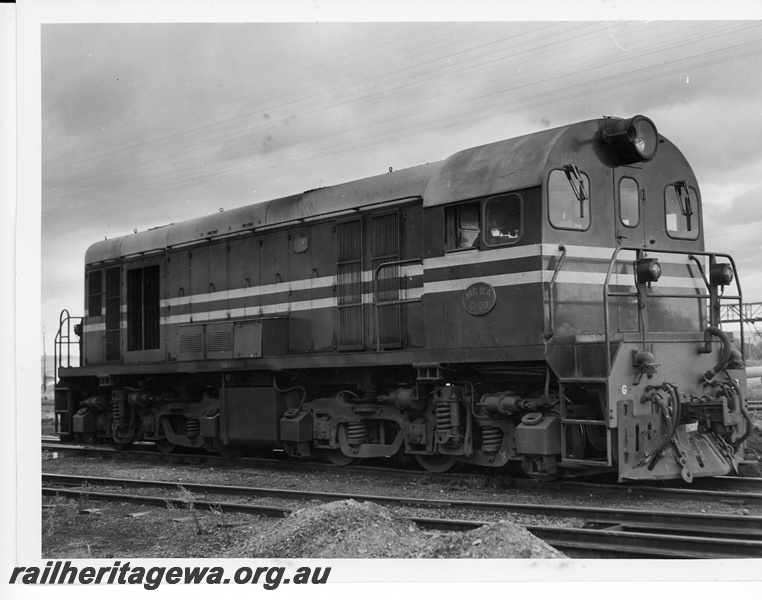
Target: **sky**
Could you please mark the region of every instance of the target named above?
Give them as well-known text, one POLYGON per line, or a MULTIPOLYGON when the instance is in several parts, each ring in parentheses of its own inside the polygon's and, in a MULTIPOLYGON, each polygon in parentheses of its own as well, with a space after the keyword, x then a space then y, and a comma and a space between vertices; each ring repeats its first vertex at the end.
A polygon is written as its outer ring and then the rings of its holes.
POLYGON ((762 219, 762 146, 750 132, 762 129, 762 21, 665 21, 623 21, 148 24, 43 24, 41 31, 41 190, 42 324, 48 337, 55 335, 60 309, 83 315, 83 259, 86 248, 95 241, 290 194, 443 159, 461 149, 603 115, 630 116, 644 113, 683 151, 696 172, 702 190, 707 249, 730 253, 737 261, 746 301, 762 302, 762 237, 758 232, 762 219))

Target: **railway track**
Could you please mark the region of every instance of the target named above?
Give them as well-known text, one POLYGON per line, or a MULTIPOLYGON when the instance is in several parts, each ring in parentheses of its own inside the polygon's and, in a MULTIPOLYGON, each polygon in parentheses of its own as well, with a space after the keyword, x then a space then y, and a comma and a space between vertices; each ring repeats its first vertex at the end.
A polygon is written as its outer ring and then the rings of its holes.
MULTIPOLYGON (((724 504, 744 506, 762 506, 762 479, 756 478, 728 477, 729 478, 716 477, 704 483, 697 483, 693 488, 681 487, 673 482, 660 485, 653 485, 638 483, 625 483, 609 484, 569 481, 556 484, 539 484, 548 489, 555 489, 561 492, 586 492, 619 497, 661 499, 677 501, 716 502, 724 504)), ((535 482, 527 482, 527 485, 538 486, 535 482)))
MULTIPOLYGON (((351 498, 355 500, 393 506, 421 509, 482 511, 497 515, 513 513, 582 519, 586 525, 582 528, 546 527, 527 527, 529 531, 561 550, 570 549, 653 557, 696 558, 721 558, 762 557, 762 517, 703 513, 693 514, 567 506, 411 498, 217 485, 64 475, 43 474, 43 494, 80 498, 84 495, 91 500, 133 503, 166 507, 170 503, 176 506, 188 506, 189 500, 170 495, 182 489, 195 494, 252 499, 268 498, 297 503, 311 501, 327 502, 351 498), (158 496, 104 491, 92 488, 153 488, 167 495, 158 496)), ((264 515, 270 517, 286 517, 294 510, 292 506, 222 501, 193 497, 194 508, 264 515)), ((470 529, 485 525, 489 521, 433 518, 416 516, 408 517, 422 528, 453 529, 470 529)))
MULTIPOLYGON (((575 492, 637 499, 646 498, 711 502, 751 507, 762 506, 762 478, 736 477, 716 477, 703 480, 695 480, 688 488, 674 481, 649 483, 636 482, 624 483, 608 483, 577 481, 539 482, 529 479, 515 479, 510 484, 520 488, 534 488, 546 491, 551 490, 563 493, 575 492)), ((55 438, 43 438, 42 448, 49 451, 66 451, 125 459, 131 457, 154 460, 186 462, 190 461, 219 462, 229 465, 256 468, 272 468, 311 471, 339 471, 346 474, 368 474, 400 477, 407 473, 394 468, 360 465, 339 467, 323 462, 310 462, 287 460, 280 460, 276 458, 226 458, 211 454, 161 454, 150 443, 142 444, 131 450, 118 452, 106 447, 98 447, 61 443, 55 438)), ((470 477, 463 474, 436 474, 436 477, 459 479, 470 477)), ((426 472, 416 471, 420 475, 426 472)))

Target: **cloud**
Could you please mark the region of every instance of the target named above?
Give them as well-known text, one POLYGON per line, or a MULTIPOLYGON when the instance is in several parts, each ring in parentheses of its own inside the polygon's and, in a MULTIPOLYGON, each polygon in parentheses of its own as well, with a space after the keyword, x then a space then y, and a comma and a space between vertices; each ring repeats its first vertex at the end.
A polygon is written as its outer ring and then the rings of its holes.
POLYGON ((762 231, 762 184, 755 187, 749 189, 742 194, 731 199, 728 205, 720 212, 716 216, 716 220, 727 226, 738 225, 749 226, 756 223, 762 231))

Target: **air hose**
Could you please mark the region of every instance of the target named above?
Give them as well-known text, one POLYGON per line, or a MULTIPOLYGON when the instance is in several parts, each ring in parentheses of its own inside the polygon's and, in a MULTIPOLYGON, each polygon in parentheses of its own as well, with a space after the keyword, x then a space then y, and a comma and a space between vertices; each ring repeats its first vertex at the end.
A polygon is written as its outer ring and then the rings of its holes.
POLYGON ((297 391, 301 393, 301 398, 297 407, 298 408, 287 410, 285 416, 288 418, 292 418, 298 415, 306 399, 307 395, 306 389, 304 387, 296 385, 283 389, 278 387, 275 377, 273 377, 272 386, 277 393, 286 394, 292 391, 297 391))
POLYGON ((751 432, 753 427, 752 421, 747 409, 739 388, 732 378, 728 377, 728 379, 738 398, 740 411, 744 417, 746 425, 746 432, 735 442, 734 446, 737 450, 743 442, 747 439, 751 432))
MULTIPOLYGON (((726 334, 721 329, 711 326, 705 329, 705 334, 710 334, 719 338, 723 344, 723 351, 719 362, 702 376, 708 382, 720 371, 726 368, 730 358, 732 349, 730 341, 726 334)), ((735 447, 738 448, 750 434, 753 426, 750 416, 744 404, 744 400, 738 387, 730 376, 727 377, 736 394, 740 404, 739 408, 746 422, 746 431, 742 437, 735 441, 735 447)))
MULTIPOLYGON (((703 376, 706 381, 710 381, 716 374, 726 367, 730 358, 732 347, 729 339, 725 333, 720 328, 713 326, 705 328, 705 336, 709 334, 713 335, 721 340, 723 345, 723 351, 719 362, 711 369, 706 372, 703 376)), ((707 346, 709 345, 708 336, 707 338, 707 346)))
POLYGON ((670 441, 674 438, 681 416, 681 407, 678 393, 676 389, 673 385, 665 383, 663 386, 658 386, 666 391, 670 396, 673 406, 672 424, 670 432, 661 442, 653 454, 653 456, 649 462, 647 469, 652 470, 661 453, 670 441))

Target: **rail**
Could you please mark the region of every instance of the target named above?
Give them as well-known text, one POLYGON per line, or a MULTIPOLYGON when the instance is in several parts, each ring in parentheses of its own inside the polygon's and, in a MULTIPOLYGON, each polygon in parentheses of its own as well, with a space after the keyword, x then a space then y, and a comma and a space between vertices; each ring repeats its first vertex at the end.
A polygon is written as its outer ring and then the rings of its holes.
MULTIPOLYGON (((660 513, 654 520, 652 511, 614 511, 557 506, 505 505, 470 502, 466 506, 456 500, 460 508, 526 514, 547 514, 544 509, 552 516, 573 515, 586 521, 585 527, 543 526, 527 526, 528 531, 555 548, 666 558, 701 558, 705 559, 730 558, 759 558, 762 554, 762 541, 759 535, 758 517, 727 518, 717 514, 700 514, 660 513)), ((293 514, 298 507, 268 504, 177 496, 177 482, 139 482, 140 487, 156 487, 164 492, 161 496, 94 490, 92 486, 75 488, 69 486, 85 483, 70 476, 61 478, 43 473, 42 495, 78 499, 85 495, 91 500, 178 509, 190 509, 264 516, 274 518, 286 518, 293 514)), ((316 498, 315 492, 292 490, 211 487, 183 483, 182 488, 193 493, 231 495, 235 498, 252 495, 289 500, 327 502, 349 498, 393 507, 413 506, 425 509, 452 509, 449 501, 436 499, 385 497, 321 492, 316 498)), ((419 528, 452 531, 467 531, 496 524, 495 520, 471 520, 428 517, 419 515, 406 517, 419 528)), ((118 479, 106 482, 94 479, 89 482, 97 486, 130 485, 135 482, 118 479)))
POLYGON ((401 298, 379 302, 378 297, 378 283, 379 275, 382 269, 401 266, 418 264, 422 265, 424 261, 420 258, 399 260, 382 263, 375 268, 373 275, 373 296, 374 318, 374 327, 376 346, 376 351, 381 351, 382 347, 380 335, 380 331, 379 308, 387 306, 395 306, 417 302, 422 302, 422 297, 412 298, 401 298))
POLYGON ((58 381, 58 372, 59 368, 70 368, 72 365, 72 359, 71 348, 72 344, 76 344, 79 351, 77 356, 78 366, 82 365, 81 348, 81 339, 72 340, 72 329, 79 339, 83 321, 83 317, 71 317, 67 309, 61 311, 59 318, 59 327, 54 342, 54 358, 55 380, 58 381), (72 325, 72 321, 76 321, 80 321, 72 325))

